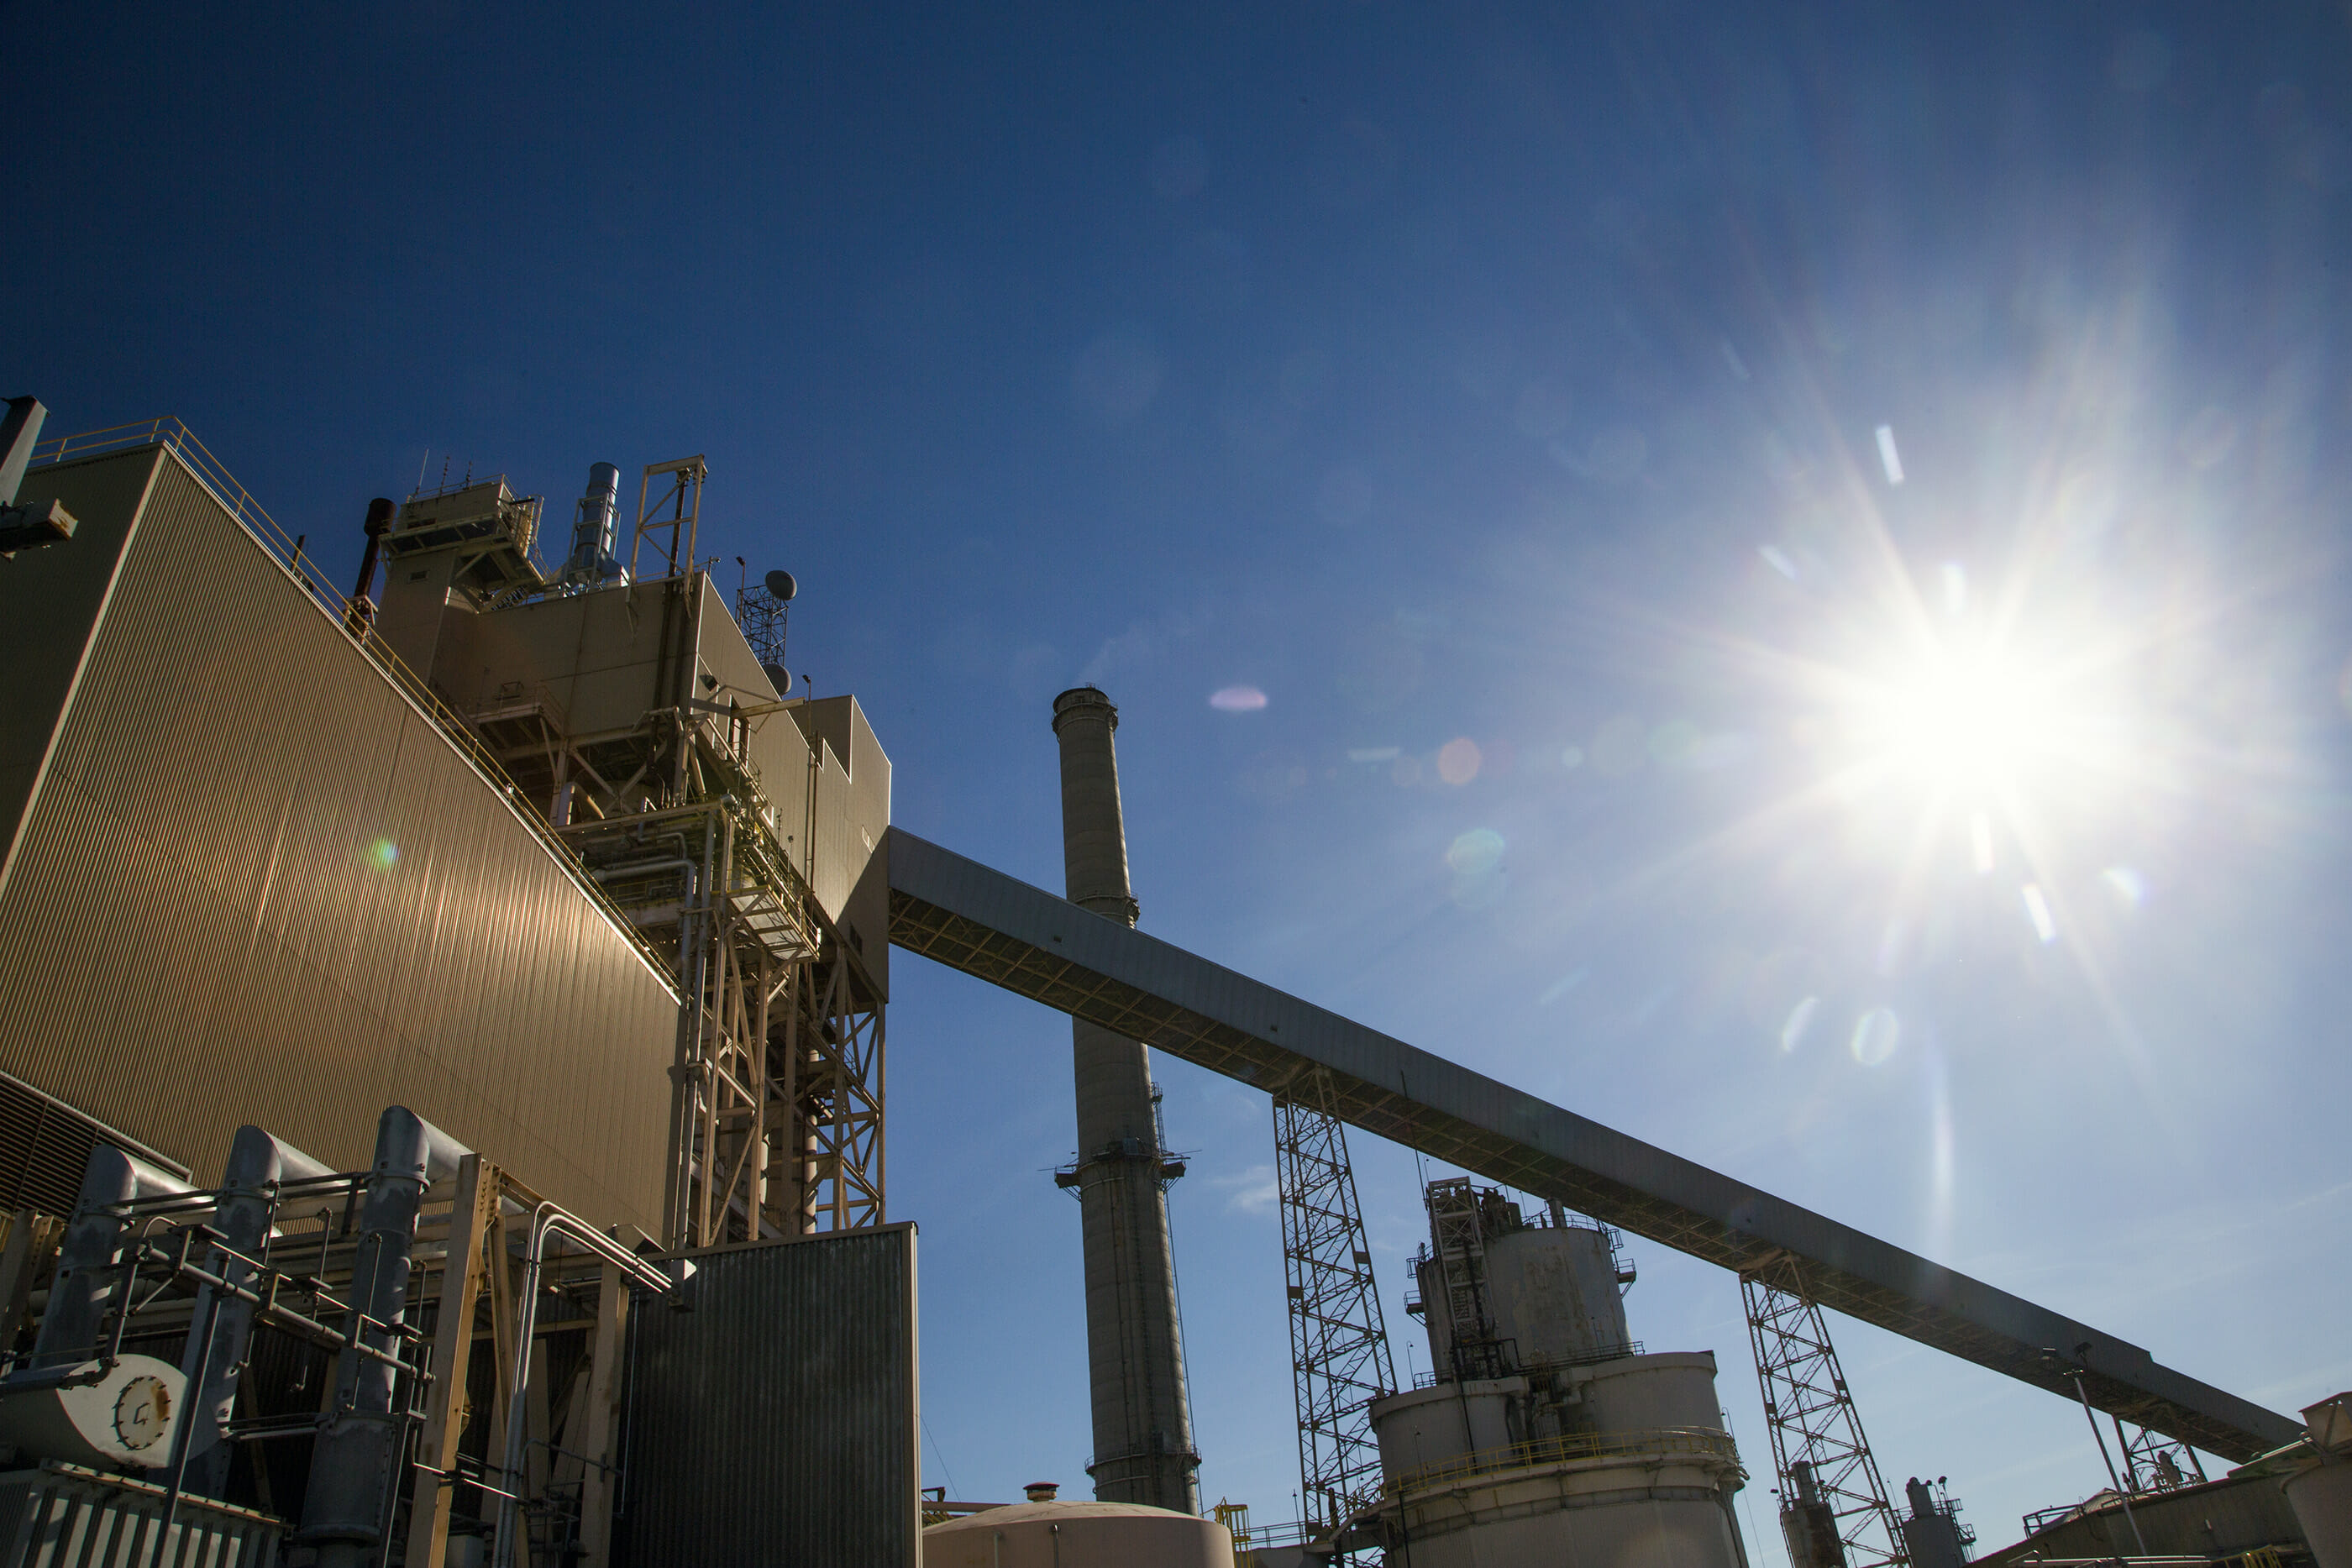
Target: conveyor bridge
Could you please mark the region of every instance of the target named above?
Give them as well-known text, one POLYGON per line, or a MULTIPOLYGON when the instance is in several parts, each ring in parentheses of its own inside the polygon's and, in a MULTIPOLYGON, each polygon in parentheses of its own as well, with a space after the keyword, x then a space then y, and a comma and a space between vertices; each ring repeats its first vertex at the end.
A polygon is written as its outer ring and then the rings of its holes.
POLYGON ((1331 1071, 1337 1113, 1350 1124, 1738 1272, 1793 1256, 1820 1304, 2072 1399, 2069 1370, 2047 1364, 2046 1347, 2082 1367, 2090 1402, 2123 1418, 2241 1463, 2294 1439, 2300 1424, 2156 1363, 2147 1351, 1256 981, 892 827, 887 841, 892 940, 899 946, 1269 1092, 1316 1066, 1331 1071))

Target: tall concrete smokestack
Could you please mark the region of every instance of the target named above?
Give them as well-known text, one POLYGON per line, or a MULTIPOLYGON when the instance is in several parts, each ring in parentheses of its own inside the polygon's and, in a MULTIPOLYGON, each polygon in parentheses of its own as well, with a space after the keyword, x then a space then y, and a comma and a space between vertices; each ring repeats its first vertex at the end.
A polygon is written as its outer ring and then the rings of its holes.
MULTIPOLYGON (((1057 1179, 1077 1189, 1081 1204, 1095 1460, 1089 1470, 1099 1500, 1151 1505, 1196 1515, 1200 1508, 1168 1222, 1164 1182, 1181 1172, 1161 1147, 1146 1047, 1087 1021, 1073 1021, 1078 1156, 1075 1169, 1057 1179)), ((1139 913, 1129 887, 1114 743, 1118 712, 1102 691, 1086 685, 1063 693, 1054 702, 1054 728, 1059 743, 1067 897, 1086 909, 1132 926, 1139 913)))

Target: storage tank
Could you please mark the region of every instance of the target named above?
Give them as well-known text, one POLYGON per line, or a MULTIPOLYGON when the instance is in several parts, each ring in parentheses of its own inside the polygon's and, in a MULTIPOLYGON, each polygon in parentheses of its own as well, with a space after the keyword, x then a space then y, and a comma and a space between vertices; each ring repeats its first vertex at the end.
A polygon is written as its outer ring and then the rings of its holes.
POLYGON ((1374 1399, 1370 1407, 1383 1469, 1381 1499, 1351 1543, 1377 1538, 1399 1562, 1408 1550, 1413 1568, 1511 1568, 1568 1563, 1618 1568, 1747 1568, 1731 1500, 1745 1478, 1715 1395, 1712 1352, 1637 1354, 1628 1335, 1612 1237, 1591 1223, 1571 1223, 1554 1206, 1549 1224, 1529 1223, 1519 1205, 1461 1177, 1429 1186, 1430 1244, 1415 1261, 1435 1368, 1431 1385, 1374 1399))
POLYGON ((1492 1239, 1486 1247, 1486 1269, 1498 1330, 1505 1338, 1516 1339, 1520 1362, 1570 1363, 1628 1351, 1629 1340, 1613 1248, 1608 1233, 1593 1226, 1527 1227, 1492 1239))
POLYGON ((924 1568, 1234 1568, 1234 1553, 1230 1531, 1215 1521, 1142 1505, 1074 1500, 1030 1502, 990 1509, 928 1527, 923 1532, 924 1568))

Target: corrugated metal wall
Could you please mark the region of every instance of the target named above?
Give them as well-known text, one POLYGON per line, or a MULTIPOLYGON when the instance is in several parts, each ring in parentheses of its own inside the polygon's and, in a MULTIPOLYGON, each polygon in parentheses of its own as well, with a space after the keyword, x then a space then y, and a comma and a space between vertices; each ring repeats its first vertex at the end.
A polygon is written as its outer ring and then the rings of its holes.
POLYGON ((31 469, 19 489, 19 502, 38 507, 60 500, 79 521, 73 540, 18 553, 0 566, 0 666, 7 674, 7 700, 0 708, 0 866, 4 866, 63 706, 67 700, 152 475, 161 457, 151 448, 129 459, 31 469))
MULTIPOLYGON (((239 1123, 256 1122, 347 1169, 366 1163, 381 1108, 404 1103, 583 1216, 658 1230, 676 1000, 662 979, 594 907, 503 800, 177 460, 163 455, 0 895, 0 1067, 213 1176, 239 1123)), ((152 465, 157 453, 142 448, 89 465, 152 465)), ((0 567, 0 617, 19 588, 0 567)))
POLYGON ((914 1227, 905 1224, 698 1253, 698 1273, 680 1289, 682 1310, 641 1296, 632 1308, 635 1361, 625 1443, 625 1495, 616 1561, 630 1568, 706 1563, 734 1567, 917 1564, 919 1537, 914 1227))
POLYGON ((2304 1542, 2303 1531, 2275 1477, 2251 1476, 2190 1486, 2168 1492, 2134 1497, 2130 1521, 2112 1500, 2101 1510, 2070 1519, 2016 1545, 1986 1553, 1977 1561, 2000 1568, 2033 1558, 2095 1559, 2138 1555, 2142 1537, 2152 1555, 2218 1558, 2242 1553, 2263 1546, 2304 1542))

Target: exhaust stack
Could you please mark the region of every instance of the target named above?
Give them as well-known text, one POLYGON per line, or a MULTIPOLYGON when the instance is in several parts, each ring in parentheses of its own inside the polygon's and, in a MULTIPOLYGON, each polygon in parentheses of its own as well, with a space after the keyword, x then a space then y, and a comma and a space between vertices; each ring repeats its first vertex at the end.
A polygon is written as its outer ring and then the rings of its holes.
MULTIPOLYGON (((1073 1020, 1078 1158, 1055 1179, 1080 1198, 1095 1461, 1089 1469, 1097 1500, 1200 1513, 1193 1448, 1164 1189, 1183 1169, 1163 1148, 1146 1048, 1090 1022, 1073 1020)), ((1099 689, 1086 685, 1063 693, 1054 702, 1054 728, 1059 743, 1067 897, 1081 907, 1132 927, 1139 913, 1129 888, 1114 744, 1118 711, 1099 689)))

